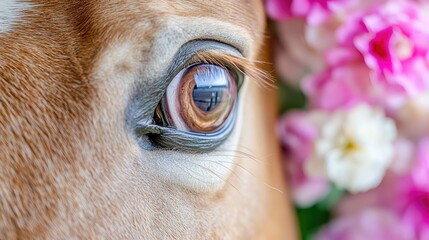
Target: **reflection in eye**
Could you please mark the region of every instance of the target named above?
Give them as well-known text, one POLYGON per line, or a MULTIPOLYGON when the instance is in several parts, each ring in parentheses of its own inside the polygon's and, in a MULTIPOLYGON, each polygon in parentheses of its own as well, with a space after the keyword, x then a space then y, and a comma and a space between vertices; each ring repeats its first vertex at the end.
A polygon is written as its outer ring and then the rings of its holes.
POLYGON ((173 80, 168 87, 165 95, 157 108, 155 116, 155 121, 161 125, 173 127, 179 130, 188 131, 199 133, 209 133, 214 132, 219 129, 228 121, 232 114, 237 96, 238 82, 240 81, 238 72, 213 64, 200 64, 188 67, 181 71, 173 80))

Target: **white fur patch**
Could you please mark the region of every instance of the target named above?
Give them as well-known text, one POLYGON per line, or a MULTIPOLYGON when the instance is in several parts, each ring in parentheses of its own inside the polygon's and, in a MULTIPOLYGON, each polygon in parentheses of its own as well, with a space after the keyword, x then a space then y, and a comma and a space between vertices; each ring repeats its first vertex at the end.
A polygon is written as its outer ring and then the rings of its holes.
MULTIPOLYGON (((150 85, 163 78, 175 55, 180 47, 191 40, 200 39, 212 39, 229 44, 240 50, 244 56, 251 58, 254 53, 252 49, 252 39, 249 33, 237 26, 223 21, 210 18, 203 18, 179 17, 164 18, 166 27, 157 33, 150 46, 150 51, 147 51, 148 46, 141 43, 125 42, 110 45, 94 65, 94 76, 98 76, 97 79, 105 79, 102 85, 118 91, 118 86, 132 86, 123 82, 135 82, 137 78, 145 81, 144 85, 150 85), (125 75, 113 67, 119 63, 126 63, 135 75, 125 75), (151 60, 142 64, 143 60, 138 59, 141 53, 145 53, 144 59, 151 60)), ((169 184, 179 186, 196 193, 213 193, 222 189, 239 165, 238 161, 243 158, 235 153, 238 149, 243 119, 243 108, 244 104, 240 104, 235 127, 228 139, 219 147, 215 151, 202 154, 193 154, 185 152, 165 150, 141 151, 141 156, 138 157, 145 167, 145 173, 144 178, 153 180, 158 179, 169 184), (147 176, 150 172, 154 176, 147 176)), ((122 94, 115 94, 115 104, 121 103, 116 109, 126 105, 128 95, 125 90, 122 94), (116 96, 124 96, 121 100, 116 96)), ((240 89, 240 100, 246 91, 245 86, 240 89)), ((148 31, 143 27, 137 31, 148 31)))
MULTIPOLYGON (((188 190, 199 193, 212 193, 222 189, 237 167, 239 156, 235 154, 238 149, 241 131, 242 120, 242 108, 245 104, 240 104, 235 126, 233 131, 227 140, 219 147, 215 151, 204 154, 191 154, 183 152, 169 151, 155 151, 145 152, 146 164, 152 163, 157 170, 159 178, 168 183, 181 186, 188 190)), ((168 66, 179 48, 189 41, 197 39, 212 39, 229 44, 241 50, 244 57, 252 58, 253 53, 251 50, 253 45, 251 35, 243 29, 227 22, 209 18, 203 18, 179 17, 175 16, 167 19, 166 28, 159 32, 153 43, 152 54, 150 57, 151 61, 145 65, 145 79, 160 79, 160 76, 150 76, 156 73, 160 66, 168 66)), ((244 85, 240 94, 241 99, 246 91, 244 85)))
POLYGON ((22 11, 26 10, 32 7, 33 6, 29 3, 25 1, 19 0, 0 0, 0 33, 10 32, 13 28, 13 27, 20 19, 22 11))

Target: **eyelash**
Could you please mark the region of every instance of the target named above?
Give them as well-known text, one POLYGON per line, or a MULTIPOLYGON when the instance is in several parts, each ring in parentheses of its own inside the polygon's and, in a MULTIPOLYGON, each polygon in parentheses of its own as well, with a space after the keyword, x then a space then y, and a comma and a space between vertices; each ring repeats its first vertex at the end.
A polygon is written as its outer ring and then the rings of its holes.
POLYGON ((230 54, 222 54, 214 52, 208 51, 204 51, 206 52, 201 52, 195 55, 193 60, 202 63, 206 63, 218 65, 227 68, 236 68, 242 74, 246 76, 257 84, 261 87, 270 88, 275 88, 275 81, 273 77, 263 70, 262 69, 262 65, 266 66, 268 63, 260 62, 255 63, 245 58, 230 54))

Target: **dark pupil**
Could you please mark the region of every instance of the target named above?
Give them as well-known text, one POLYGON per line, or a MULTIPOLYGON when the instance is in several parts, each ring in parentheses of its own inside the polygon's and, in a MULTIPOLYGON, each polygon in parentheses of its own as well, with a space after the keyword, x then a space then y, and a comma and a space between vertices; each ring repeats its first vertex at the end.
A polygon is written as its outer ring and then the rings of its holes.
POLYGON ((227 92, 229 87, 228 78, 228 71, 220 67, 216 66, 211 66, 207 65, 200 68, 194 78, 195 80, 195 86, 193 90, 192 96, 196 106, 203 112, 211 112, 223 101, 225 92, 227 92))

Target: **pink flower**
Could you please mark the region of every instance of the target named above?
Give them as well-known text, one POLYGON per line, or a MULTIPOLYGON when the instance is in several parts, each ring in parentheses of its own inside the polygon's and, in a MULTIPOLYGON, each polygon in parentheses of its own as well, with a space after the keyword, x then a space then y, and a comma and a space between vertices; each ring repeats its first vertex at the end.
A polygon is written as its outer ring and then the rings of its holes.
MULTIPOLYGON (((426 89, 429 85, 429 66, 428 62, 429 50, 429 31, 427 27, 429 23, 429 16, 421 10, 421 6, 413 2, 397 1, 393 1, 376 7, 362 14, 359 13, 351 16, 338 31, 337 35, 340 48, 344 51, 350 51, 349 56, 356 56, 355 52, 360 53, 365 63, 375 74, 374 81, 382 87, 395 94, 412 94, 426 89)), ((357 59, 351 59, 353 62, 357 59)))
POLYGON ((402 213, 403 223, 414 226, 419 237, 419 239, 429 239, 429 138, 427 138, 419 141, 417 145, 415 168, 411 171, 411 181, 408 182, 404 180, 404 183, 408 183, 401 194, 405 197, 400 208, 403 212, 402 213))
POLYGON ((392 176, 392 175, 377 188, 365 193, 355 195, 351 195, 343 199, 337 207, 336 211, 341 216, 353 216, 366 209, 371 208, 383 208, 395 213, 399 220, 400 221, 398 225, 407 226, 407 228, 411 229, 415 236, 406 239, 428 239, 429 235, 429 192, 426 186, 424 189, 416 185, 409 176, 392 176))
POLYGON ((306 40, 305 32, 305 23, 300 19, 291 19, 291 20, 279 23, 277 26, 278 36, 274 52, 275 56, 275 62, 277 71, 283 80, 290 85, 297 85, 308 72, 312 72, 321 71, 325 66, 322 52, 319 51, 308 44, 306 40))
POLYGON ((416 160, 414 168, 411 172, 409 178, 405 178, 401 179, 399 185, 394 186, 397 190, 397 195, 392 200, 396 209, 400 215, 403 224, 408 225, 413 227, 416 234, 416 239, 429 239, 429 163, 429 138, 419 141, 416 153, 416 160))
MULTIPOLYGON (((375 208, 380 209, 390 212, 391 216, 385 216, 382 218, 376 219, 370 223, 383 232, 383 230, 386 218, 395 218, 395 221, 390 224, 388 228, 400 230, 394 234, 400 236, 400 239, 419 239, 424 240, 429 238, 429 191, 416 187, 410 179, 406 177, 396 177, 389 176, 390 179, 386 181, 376 189, 363 193, 355 195, 351 195, 341 200, 336 210, 339 217, 333 224, 334 226, 341 221, 351 221, 346 219, 359 217, 362 213, 375 208), (405 236, 400 234, 406 233, 405 236)), ((346 227, 342 226, 341 231, 336 231, 343 234, 362 234, 371 230, 367 229, 352 229, 346 223, 346 227)), ((339 239, 396 239, 398 238, 370 237, 366 235, 356 235, 357 238, 336 238, 339 239)), ((351 224, 358 226, 358 223, 355 222, 351 224)), ((320 238, 323 239, 337 239, 335 238, 320 238)), ((328 230, 322 230, 323 233, 328 230)), ((322 236, 326 236, 324 233, 322 236)), ((352 237, 350 235, 345 236, 352 237)))
POLYGON ((402 216, 402 221, 404 225, 412 226, 417 236, 415 239, 419 239, 424 240, 429 239, 429 191, 425 191, 420 189, 410 189, 410 191, 406 193, 407 195, 406 201, 404 202, 402 216))
POLYGON ((324 113, 318 112, 290 112, 280 120, 278 127, 278 131, 284 152, 285 165, 294 200, 297 205, 304 207, 312 205, 326 195, 330 188, 329 182, 325 179, 317 178, 311 178, 306 175, 304 171, 304 165, 313 151, 313 144, 319 133, 319 126, 325 117, 324 113))
POLYGON ((341 216, 352 216, 369 208, 383 208, 393 212, 397 215, 401 225, 411 229, 415 236, 407 239, 429 239, 429 145, 429 138, 420 141, 417 145, 417 149, 415 153, 414 167, 405 175, 399 175, 391 174, 385 178, 382 184, 377 188, 365 193, 349 196, 343 199, 337 207, 336 211, 341 216))
MULTIPOLYGON (((429 138, 425 138, 427 139, 423 139, 419 142, 416 154, 416 162, 413 170, 411 174, 414 183, 422 189, 426 189, 429 193, 429 138)), ((428 219, 429 221, 429 216, 428 219)))
POLYGON ((390 170, 393 174, 398 175, 402 175, 409 174, 409 173, 413 166, 415 158, 415 146, 414 142, 408 139, 401 137, 400 137, 395 140, 394 148, 395 148, 394 158, 390 167, 390 170))
POLYGON ((390 173, 388 173, 384 178, 381 184, 376 188, 369 191, 347 196, 342 199, 336 207, 335 211, 339 216, 348 215, 352 215, 357 214, 362 211, 368 208, 385 208, 397 212, 400 199, 404 199, 404 197, 398 197, 403 193, 398 189, 403 189, 404 183, 403 181, 404 177, 400 176, 390 173))
POLYGON ((334 110, 338 108, 351 107, 359 103, 370 103, 373 89, 371 82, 370 73, 364 65, 359 65, 347 65, 330 68, 324 72, 310 76, 303 81, 302 88, 304 92, 308 97, 312 106, 328 110, 334 110))
POLYGON ((316 236, 315 239, 320 240, 351 240, 374 239, 405 240, 413 239, 413 231, 406 225, 402 225, 397 215, 393 212, 379 208, 368 208, 355 214, 340 217, 336 219, 326 227, 321 229, 316 236))
POLYGON ((328 19, 334 9, 338 8, 348 0, 266 0, 266 7, 268 15, 272 18, 276 20, 283 20, 287 19, 291 17, 305 17, 310 25, 317 25, 323 22, 328 19))

